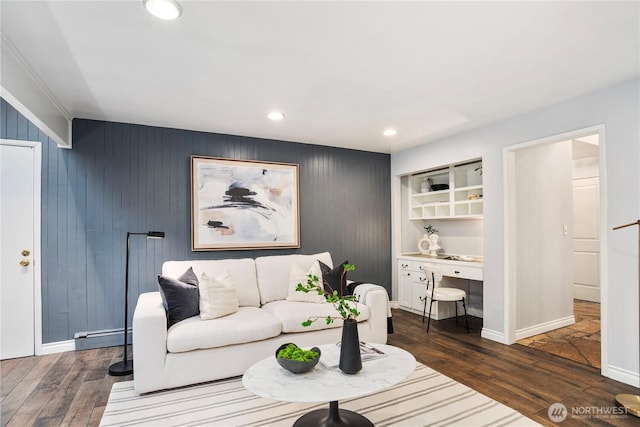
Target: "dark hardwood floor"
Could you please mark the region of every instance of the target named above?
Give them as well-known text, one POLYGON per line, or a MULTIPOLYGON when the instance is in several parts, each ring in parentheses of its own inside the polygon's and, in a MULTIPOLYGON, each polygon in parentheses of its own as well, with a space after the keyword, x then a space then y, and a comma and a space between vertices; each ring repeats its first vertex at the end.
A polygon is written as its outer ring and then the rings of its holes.
POLYGON ((0 418, 2 426, 98 426, 113 383, 120 381, 131 380, 134 376, 115 377, 109 376, 107 372, 110 364, 122 360, 122 347, 104 348, 0 361, 1 389, 1 413, 0 418))
MULTIPOLYGON (((541 424, 549 426, 558 425, 549 420, 547 409, 554 403, 563 403, 571 414, 572 410, 594 412, 594 408, 604 411, 615 406, 615 395, 621 393, 639 394, 637 388, 601 376, 599 369, 532 348, 517 344, 506 346, 480 337, 482 319, 470 317, 471 333, 467 334, 462 320, 457 324, 451 319, 431 323, 431 328, 428 335, 420 316, 394 309, 393 314, 395 333, 389 336, 388 343, 408 350, 422 363, 520 412, 541 424)), ((591 418, 572 418, 570 414, 561 424, 565 426, 611 425, 620 426, 640 426, 640 419, 628 415, 623 418, 608 418, 603 415, 591 418)))
MULTIPOLYGON (((433 322, 428 335, 419 316, 399 310, 393 310, 395 334, 389 336, 389 344, 404 348, 414 354, 417 360, 468 386, 509 406, 544 425, 553 426, 547 415, 548 406, 557 402, 564 403, 570 412, 575 408, 609 408, 614 406, 614 396, 619 393, 638 393, 638 389, 600 376, 599 370, 531 348, 519 345, 505 346, 480 337, 481 319, 470 317, 471 334, 467 334, 462 322, 456 326, 453 320, 433 322)), ((112 385, 118 381, 130 380, 132 376, 112 377, 107 374, 108 365, 122 358, 121 346, 0 361, 1 395, 1 422, 3 426, 98 426, 112 385)), ((561 425, 639 426, 639 419, 633 417, 606 419, 602 415, 590 418, 573 418, 569 416, 561 425)))

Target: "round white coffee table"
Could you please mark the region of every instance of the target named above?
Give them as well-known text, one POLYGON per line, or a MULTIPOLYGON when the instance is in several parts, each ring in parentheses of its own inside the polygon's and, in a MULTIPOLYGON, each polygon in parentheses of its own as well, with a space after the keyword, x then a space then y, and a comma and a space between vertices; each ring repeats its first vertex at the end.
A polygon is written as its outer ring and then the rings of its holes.
POLYGON ((329 408, 311 411, 297 420, 294 426, 374 426, 367 418, 355 412, 339 409, 337 401, 358 397, 376 392, 402 381, 414 371, 416 363, 415 358, 405 350, 388 345, 370 344, 385 354, 369 360, 363 359, 362 370, 355 374, 345 374, 336 366, 326 366, 323 362, 323 355, 335 354, 339 350, 334 344, 318 346, 322 354, 317 367, 306 373, 294 374, 279 366, 274 356, 266 358, 250 367, 243 376, 243 384, 246 389, 259 396, 280 401, 313 403, 330 401, 329 408))

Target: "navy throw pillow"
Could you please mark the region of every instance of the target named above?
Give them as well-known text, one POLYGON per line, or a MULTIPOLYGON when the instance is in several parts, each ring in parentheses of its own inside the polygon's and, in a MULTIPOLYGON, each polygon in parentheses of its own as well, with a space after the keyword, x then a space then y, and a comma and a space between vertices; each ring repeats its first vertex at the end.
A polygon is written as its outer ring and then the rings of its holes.
POLYGON ((321 261, 319 263, 322 274, 322 278, 324 283, 324 287, 327 292, 331 293, 335 290, 337 291, 339 296, 350 295, 346 285, 346 272, 344 272, 344 264, 348 263, 348 259, 344 261, 332 269, 321 261))
POLYGON ((185 319, 199 314, 199 291, 198 287, 166 276, 158 276, 158 280, 160 292, 167 315, 167 328, 185 319))

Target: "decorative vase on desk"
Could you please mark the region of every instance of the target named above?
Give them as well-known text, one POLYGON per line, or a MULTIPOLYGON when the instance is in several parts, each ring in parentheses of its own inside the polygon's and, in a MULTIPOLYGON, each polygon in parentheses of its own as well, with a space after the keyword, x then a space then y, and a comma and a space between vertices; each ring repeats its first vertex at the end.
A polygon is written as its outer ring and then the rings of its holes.
POLYGON ((343 325, 339 363, 339 368, 345 373, 350 374, 354 374, 358 372, 362 369, 362 363, 360 349, 359 334, 358 336, 357 321, 354 319, 345 319, 343 325))
POLYGON ((424 234, 423 238, 418 242, 418 248, 421 254, 426 255, 433 257, 437 257, 437 251, 441 249, 438 243, 439 241, 439 235, 434 233, 430 234, 424 234), (425 249, 425 245, 427 246, 425 249))

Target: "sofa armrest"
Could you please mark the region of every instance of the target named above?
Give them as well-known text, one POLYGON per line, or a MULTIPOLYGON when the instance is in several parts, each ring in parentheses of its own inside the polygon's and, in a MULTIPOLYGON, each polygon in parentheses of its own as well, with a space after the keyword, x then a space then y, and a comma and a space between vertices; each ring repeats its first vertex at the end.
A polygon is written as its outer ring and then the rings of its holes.
POLYGON ((134 387, 137 393, 143 393, 164 387, 157 387, 165 382, 163 376, 167 349, 167 321, 165 309, 159 292, 151 292, 140 294, 133 316, 133 348, 134 370, 134 387))
POLYGON ((387 319, 390 314, 388 293, 384 287, 373 284, 365 283, 357 286, 354 291, 354 295, 357 297, 359 302, 368 306, 370 313, 369 321, 371 325, 372 336, 369 340, 377 343, 386 344, 387 340, 387 319))

